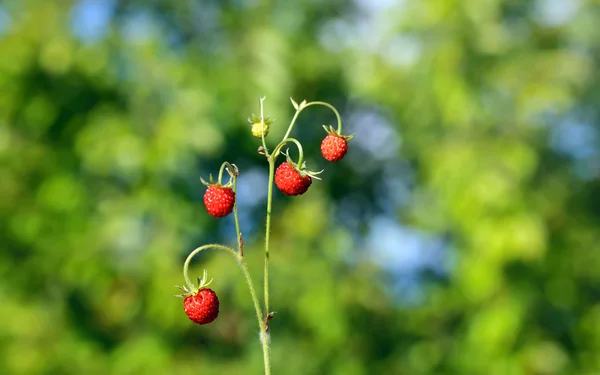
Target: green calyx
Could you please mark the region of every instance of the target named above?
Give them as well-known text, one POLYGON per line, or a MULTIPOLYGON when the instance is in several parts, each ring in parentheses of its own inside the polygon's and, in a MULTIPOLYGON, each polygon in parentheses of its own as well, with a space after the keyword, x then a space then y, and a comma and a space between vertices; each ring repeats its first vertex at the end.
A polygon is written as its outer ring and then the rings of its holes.
POLYGON ((217 182, 214 181, 212 174, 209 175, 209 182, 205 181, 201 176, 200 179, 202 184, 208 187, 216 186, 219 187, 224 187, 229 188, 233 186, 235 178, 239 175, 239 171, 236 165, 228 162, 224 162, 221 166, 219 173, 217 182), (222 183, 223 172, 226 170, 230 177, 229 181, 224 185, 222 183))
POLYGON ((222 187, 228 187, 232 186, 232 181, 228 182, 228 184, 224 185, 222 185, 220 181, 215 182, 211 173, 209 176, 209 181, 204 180, 202 177, 200 177, 201 183, 206 186, 209 187, 217 186, 222 187))
POLYGON ((328 125, 322 125, 326 132, 330 135, 336 136, 337 137, 342 138, 347 141, 351 140, 354 136, 354 134, 353 134, 346 136, 338 133, 331 125, 327 126, 328 125))
POLYGON ((190 296, 195 295, 201 290, 207 288, 208 285, 212 283, 213 279, 208 280, 207 272, 206 268, 203 273, 203 278, 198 277, 197 279, 198 287, 192 283, 190 283, 186 286, 177 286, 175 287, 183 291, 183 293, 175 296, 181 298, 185 298, 190 296))
POLYGON ((325 170, 318 171, 315 171, 307 169, 306 166, 306 161, 303 161, 301 165, 299 165, 293 161, 291 157, 289 155, 289 149, 286 149, 285 156, 286 154, 286 162, 292 166, 300 175, 302 177, 309 176, 314 179, 321 180, 321 178, 316 176, 321 173, 325 170))

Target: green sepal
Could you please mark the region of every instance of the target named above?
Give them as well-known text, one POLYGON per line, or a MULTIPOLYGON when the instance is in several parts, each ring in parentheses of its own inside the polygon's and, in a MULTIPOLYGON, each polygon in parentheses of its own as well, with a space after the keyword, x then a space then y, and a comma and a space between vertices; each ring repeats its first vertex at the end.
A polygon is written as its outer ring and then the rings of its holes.
POLYGON ((183 294, 175 295, 175 297, 184 298, 197 294, 200 290, 205 289, 208 285, 212 283, 213 279, 208 281, 207 270, 205 269, 203 273, 203 278, 198 277, 197 280, 198 286, 192 284, 188 286, 174 286, 183 291, 183 294))
POLYGON ((298 166, 292 159, 289 155, 289 149, 286 149, 285 156, 286 154, 286 160, 295 170, 299 172, 299 174, 303 177, 307 176, 307 175, 314 179, 321 180, 321 178, 317 177, 317 175, 322 173, 324 170, 319 171, 315 171, 307 169, 306 165, 306 161, 303 161, 302 165, 298 166))
MULTIPOLYGON (((261 118, 258 116, 254 114, 253 114, 247 119, 250 124, 253 124, 261 122, 261 118)), ((264 120, 265 124, 269 125, 275 122, 277 120, 273 119, 271 119, 268 115, 264 120)))
POLYGON ((328 134, 336 136, 342 138, 347 141, 349 141, 353 138, 355 134, 352 134, 347 136, 339 134, 334 128, 333 126, 329 125, 330 126, 324 125, 322 125, 324 129, 328 134))

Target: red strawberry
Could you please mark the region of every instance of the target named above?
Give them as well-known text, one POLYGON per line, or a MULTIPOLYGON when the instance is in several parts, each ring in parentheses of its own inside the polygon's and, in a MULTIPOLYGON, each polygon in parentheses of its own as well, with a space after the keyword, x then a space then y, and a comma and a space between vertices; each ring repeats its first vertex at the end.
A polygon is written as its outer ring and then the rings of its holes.
POLYGON ((230 187, 224 187, 219 184, 209 184, 206 192, 204 196, 204 204, 209 214, 215 217, 222 217, 226 216, 232 212, 235 202, 235 193, 230 187))
POLYGON ((198 290, 195 294, 191 294, 184 298, 184 310, 189 319, 196 323, 201 325, 210 323, 216 319, 219 313, 219 301, 215 292, 208 288, 203 288, 198 290))
POLYGON ((216 319, 219 313, 219 301, 215 292, 207 287, 212 281, 212 279, 209 281, 207 277, 207 271, 205 270, 202 278, 198 278, 198 286, 194 285, 187 277, 187 262, 184 268, 184 276, 187 282, 187 286, 179 287, 184 293, 176 296, 184 299, 184 310, 189 319, 198 324, 206 324, 210 323, 216 319))
POLYGON ((299 169, 286 152, 287 161, 281 164, 277 169, 275 173, 275 182, 280 191, 282 191, 285 195, 294 196, 304 194, 310 186, 313 178, 319 179, 316 175, 323 171, 316 172, 305 169, 305 163, 304 161, 299 169))
POLYGON ((331 162, 339 161, 344 157, 348 150, 348 145, 347 141, 351 139, 354 136, 344 136, 337 133, 331 126, 328 129, 325 125, 324 127, 328 134, 323 140, 321 144, 321 150, 323 157, 327 160, 331 162))
POLYGON ((280 191, 289 196, 294 196, 303 194, 307 191, 313 181, 309 175, 302 176, 300 172, 289 162, 283 162, 277 169, 275 175, 275 182, 280 191))

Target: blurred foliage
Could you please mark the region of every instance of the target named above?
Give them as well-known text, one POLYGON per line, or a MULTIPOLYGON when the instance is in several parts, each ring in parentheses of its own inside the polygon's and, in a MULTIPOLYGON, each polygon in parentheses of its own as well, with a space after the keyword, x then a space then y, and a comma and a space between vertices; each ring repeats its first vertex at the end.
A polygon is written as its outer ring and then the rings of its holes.
POLYGON ((211 220, 202 207, 203 188, 198 177, 216 173, 223 159, 237 164, 241 169, 239 199, 247 255, 256 283, 261 284, 266 167, 245 119, 258 109, 258 95, 267 95, 267 114, 276 118, 268 140, 281 139, 293 110, 288 98, 329 101, 340 109, 348 131, 357 133, 346 160, 330 166, 318 154, 323 125, 336 120, 326 109, 307 109, 293 132, 304 143, 309 165, 327 170, 307 195, 292 199, 276 194, 272 257, 272 351, 275 374, 516 374, 599 374, 600 366, 600 8, 597 0, 542 0, 268 1, 4 0, 0 10, 0 374, 260 374, 262 362, 253 308, 239 270, 229 257, 210 253, 196 260, 195 272, 208 267, 221 300, 221 317, 210 326, 193 326, 185 317, 173 286, 182 284, 182 262, 193 248, 212 241, 235 244, 232 219, 211 220))

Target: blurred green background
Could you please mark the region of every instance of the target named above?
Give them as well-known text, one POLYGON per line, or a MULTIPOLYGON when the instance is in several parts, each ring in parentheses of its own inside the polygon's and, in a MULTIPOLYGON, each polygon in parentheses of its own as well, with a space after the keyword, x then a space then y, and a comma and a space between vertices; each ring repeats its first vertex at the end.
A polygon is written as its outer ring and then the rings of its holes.
POLYGON ((208 252, 194 261, 195 275, 207 267, 221 301, 221 315, 211 326, 194 326, 185 316, 174 285, 182 285, 181 265, 191 249, 211 241, 235 245, 233 217, 215 220, 204 211, 199 177, 217 173, 222 160, 237 164, 241 171, 238 199, 248 261, 258 288, 262 281, 262 247, 267 170, 245 118, 258 111, 258 95, 267 95, 266 114, 277 118, 267 141, 272 145, 281 138, 294 111, 288 98, 329 101, 342 112, 346 133, 357 133, 345 160, 332 166, 318 152, 324 124, 335 124, 335 116, 325 108, 313 107, 303 113, 293 133, 304 145, 310 168, 326 170, 305 196, 290 199, 275 191, 271 283, 273 374, 516 374, 600 374, 600 3, 596 0, 402 0, 267 1, 3 0, 0 7, 0 374, 261 374, 262 358, 253 308, 239 268, 228 255, 208 252))

